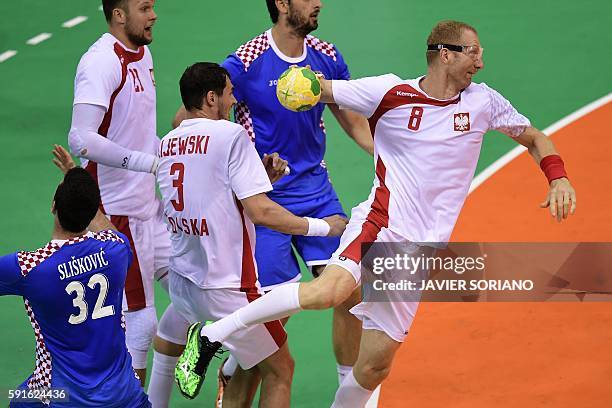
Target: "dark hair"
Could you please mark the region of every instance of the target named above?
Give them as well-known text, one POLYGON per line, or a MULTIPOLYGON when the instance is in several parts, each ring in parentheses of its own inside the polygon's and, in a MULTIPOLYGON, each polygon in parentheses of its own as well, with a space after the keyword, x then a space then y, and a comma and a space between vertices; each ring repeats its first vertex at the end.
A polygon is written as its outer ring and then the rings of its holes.
POLYGON ((67 172, 61 184, 57 187, 54 198, 56 214, 60 224, 63 229, 70 232, 77 233, 86 229, 97 212, 100 202, 100 192, 97 184, 89 173, 84 169, 79 167, 75 167, 67 172))
POLYGON ((111 22, 113 10, 117 8, 121 8, 127 12, 126 4, 127 0, 102 0, 102 4, 105 17, 107 22, 111 22))
POLYGON ((188 67, 183 74, 180 80, 180 91, 183 104, 188 111, 195 109, 201 109, 204 96, 211 91, 220 96, 225 88, 229 74, 227 70, 216 63, 206 62, 198 62, 188 67))
MULTIPOLYGON (((276 5, 276 0, 266 0, 267 7, 272 21, 275 25, 277 23, 279 15, 279 11, 276 5)), ((287 0, 287 3, 290 3, 290 0, 287 0)))

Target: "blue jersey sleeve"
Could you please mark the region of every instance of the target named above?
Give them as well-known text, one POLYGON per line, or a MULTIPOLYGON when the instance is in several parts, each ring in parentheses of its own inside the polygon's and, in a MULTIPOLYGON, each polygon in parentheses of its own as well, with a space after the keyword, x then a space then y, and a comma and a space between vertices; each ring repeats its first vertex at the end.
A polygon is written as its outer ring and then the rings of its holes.
POLYGON ((342 55, 338 49, 334 46, 336 53, 336 73, 335 77, 330 79, 339 80, 350 80, 351 78, 349 69, 342 55))
POLYGON ((0 257, 0 295, 22 295, 22 277, 17 258, 17 253, 13 253, 2 257, 0 257))
POLYGON ((230 54, 226 59, 221 65, 229 72, 231 81, 234 86, 233 92, 237 102, 242 102, 244 98, 241 92, 242 87, 241 82, 245 76, 244 63, 234 54, 230 54))

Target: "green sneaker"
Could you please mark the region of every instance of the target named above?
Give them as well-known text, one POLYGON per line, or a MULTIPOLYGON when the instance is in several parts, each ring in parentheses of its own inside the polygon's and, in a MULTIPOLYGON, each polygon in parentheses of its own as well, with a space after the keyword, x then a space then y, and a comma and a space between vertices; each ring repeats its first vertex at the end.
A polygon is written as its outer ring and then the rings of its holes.
POLYGON ((194 399, 199 393, 205 377, 206 371, 210 362, 222 346, 220 342, 210 342, 207 337, 200 337, 201 323, 194 323, 189 328, 187 342, 185 349, 179 358, 175 370, 175 380, 182 395, 188 399, 194 399))

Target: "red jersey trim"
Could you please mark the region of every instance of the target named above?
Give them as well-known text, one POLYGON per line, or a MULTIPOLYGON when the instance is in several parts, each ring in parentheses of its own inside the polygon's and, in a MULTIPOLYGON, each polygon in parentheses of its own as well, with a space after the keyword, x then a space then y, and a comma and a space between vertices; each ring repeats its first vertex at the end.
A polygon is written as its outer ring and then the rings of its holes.
MULTIPOLYGON (((98 129, 98 134, 106 138, 112 120, 112 116, 115 99, 123 88, 126 82, 128 70, 127 69, 128 64, 139 61, 144 57, 145 51, 145 47, 140 47, 137 52, 132 52, 125 50, 117 41, 114 45, 114 51, 118 58, 121 64, 122 75, 120 83, 116 90, 112 94, 110 99, 109 106, 98 129)), ((91 161, 90 160, 85 168, 99 185, 98 172, 98 163, 91 161)), ((100 210, 106 215, 102 201, 100 202, 100 210)))
MULTIPOLYGON (((243 249, 242 260, 241 283, 240 291, 245 293, 249 303, 253 302, 261 296, 256 286, 257 278, 254 255, 252 252, 249 234, 246 225, 244 213, 244 209, 239 200, 236 200, 243 227, 243 249)), ((279 320, 264 323, 265 327, 279 348, 287 341, 287 334, 279 320)))
POLYGON ((375 242, 378 234, 382 228, 388 227, 389 223, 389 212, 390 192, 385 183, 386 172, 386 168, 380 156, 377 161, 376 170, 376 175, 380 185, 376 188, 374 198, 365 221, 362 225, 362 229, 360 233, 346 248, 340 255, 352 260, 356 263, 360 263, 362 256, 361 246, 365 243, 375 242))
POLYGON ((129 218, 126 216, 111 216, 111 223, 117 227, 117 230, 127 236, 132 251, 133 257, 132 262, 127 272, 124 291, 125 292, 128 310, 139 310, 146 307, 146 298, 142 274, 134 241, 129 225, 129 218))
POLYGON ((368 120, 371 132, 374 139, 375 128, 380 118, 387 112, 400 106, 414 104, 439 106, 441 107, 448 106, 452 104, 456 104, 460 101, 461 95, 454 99, 450 100, 438 100, 430 98, 414 88, 406 84, 401 84, 392 88, 386 93, 373 115, 368 120))

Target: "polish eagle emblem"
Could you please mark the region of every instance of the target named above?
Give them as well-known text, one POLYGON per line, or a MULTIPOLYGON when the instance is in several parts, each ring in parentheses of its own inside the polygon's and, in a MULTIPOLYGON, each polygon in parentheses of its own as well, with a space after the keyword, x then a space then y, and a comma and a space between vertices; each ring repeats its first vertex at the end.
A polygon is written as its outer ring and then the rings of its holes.
POLYGON ((465 112, 467 113, 462 113, 454 114, 454 130, 463 132, 464 131, 469 131, 470 129, 470 122, 469 113, 465 112))

